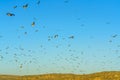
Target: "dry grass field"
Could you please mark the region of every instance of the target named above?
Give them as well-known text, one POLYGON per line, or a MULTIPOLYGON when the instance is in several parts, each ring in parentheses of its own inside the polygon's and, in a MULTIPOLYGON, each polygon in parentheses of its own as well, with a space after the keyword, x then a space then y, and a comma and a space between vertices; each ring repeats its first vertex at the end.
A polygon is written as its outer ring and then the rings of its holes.
POLYGON ((114 71, 111 72, 102 72, 90 74, 82 75, 68 74, 51 74, 37 75, 22 76, 17 76, 3 75, 0 76, 0 80, 120 80, 120 72, 114 71))

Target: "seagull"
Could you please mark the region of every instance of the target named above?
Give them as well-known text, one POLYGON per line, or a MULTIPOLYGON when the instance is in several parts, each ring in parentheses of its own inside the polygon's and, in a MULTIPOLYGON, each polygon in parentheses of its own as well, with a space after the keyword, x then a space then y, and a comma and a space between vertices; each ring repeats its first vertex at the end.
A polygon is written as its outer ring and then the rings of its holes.
POLYGON ((11 13, 6 13, 7 16, 15 16, 15 14, 11 13))

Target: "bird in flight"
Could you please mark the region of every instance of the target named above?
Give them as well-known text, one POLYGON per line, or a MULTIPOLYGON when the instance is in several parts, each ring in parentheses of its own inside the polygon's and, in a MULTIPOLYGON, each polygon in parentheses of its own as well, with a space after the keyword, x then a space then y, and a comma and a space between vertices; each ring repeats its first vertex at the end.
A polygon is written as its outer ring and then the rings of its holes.
POLYGON ((31 25, 33 28, 35 26, 35 22, 33 21, 31 25))
POLYGON ((26 9, 28 6, 28 4, 26 4, 22 6, 24 7, 22 8, 26 9))
POLYGON ((54 34, 54 38, 58 38, 58 37, 57 33, 55 36, 54 34))
POLYGON ((0 35, 0 39, 1 38, 4 36, 0 35))
POLYGON ((24 32, 25 35, 27 35, 27 32, 24 32))
POLYGON ((68 3, 69 1, 70 0, 65 0, 64 3, 68 3))
POLYGON ((115 38, 119 35, 116 34, 111 37, 115 38))
POLYGON ((40 0, 36 3, 39 5, 40 4, 40 0))
POLYGON ((11 13, 6 13, 7 16, 15 16, 15 14, 11 13))
POLYGON ((69 39, 74 39, 74 36, 70 36, 69 39))
POLYGON ((14 9, 18 7, 16 6, 13 7, 14 9))
POLYGON ((35 30, 35 32, 38 32, 40 30, 35 30))

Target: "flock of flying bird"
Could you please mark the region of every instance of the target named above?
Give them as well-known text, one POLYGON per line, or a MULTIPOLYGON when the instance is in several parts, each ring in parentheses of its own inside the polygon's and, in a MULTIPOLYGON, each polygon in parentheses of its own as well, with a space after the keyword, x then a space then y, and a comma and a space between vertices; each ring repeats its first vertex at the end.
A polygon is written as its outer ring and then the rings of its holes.
MULTIPOLYGON (((37 61, 39 64, 39 62, 36 57, 34 57, 32 53, 35 51, 30 50, 26 50, 20 46, 14 49, 24 52, 25 51, 27 51, 31 54, 25 54, 21 53, 17 54, 16 52, 13 56, 14 56, 14 60, 17 64, 18 63, 20 69, 22 69, 25 64, 30 64, 34 62, 37 64, 37 61), (22 62, 18 59, 22 57, 21 56, 29 57, 30 60, 23 62, 22 62)), ((58 60, 56 61, 60 61, 61 59, 66 60, 69 64, 77 62, 78 58, 79 59, 81 58, 79 56, 75 56, 74 53, 76 51, 69 48, 69 52, 71 52, 70 57, 68 58, 61 57, 63 56, 59 54, 54 58, 58 60)), ((48 41, 53 40, 51 39, 55 39, 59 37, 59 34, 56 34, 52 36, 48 36, 48 41)), ((12 16, 16 16, 16 14, 9 12, 7 13, 6 14, 6 15, 12 17, 12 16)), ((25 9, 28 8, 29 4, 28 3, 24 5, 21 7, 25 9)), ((71 35, 67 38, 69 39, 73 39, 76 37, 73 35, 71 35)), ((73 69, 76 70, 76 68, 79 68, 81 63, 82 62, 77 63, 79 64, 73 69)), ((32 28, 33 27, 36 25, 34 20, 31 24, 32 28)), ((8 54, 7 50, 11 48, 8 46, 4 49, 6 49, 6 54, 8 54)), ((2 61, 4 57, 5 56, 0 55, 0 61, 2 61)), ((114 38, 115 38, 119 35, 116 34, 111 37, 114 38)), ((45 48, 42 44, 40 47, 44 50, 45 50, 45 48)), ((37 1, 37 5, 41 4, 40 3, 40 1, 41 0, 37 1)), ((70 1, 68 0, 63 1, 66 3, 67 3, 70 1)), ((81 55, 84 55, 84 53, 85 52, 81 51, 81 55)), ((67 47, 71 47, 71 44, 68 44, 67 47)), ((12 8, 16 9, 17 7, 17 5, 12 8)), ((40 30, 35 30, 35 32, 38 32, 40 30)), ((24 32, 25 35, 27 35, 27 32, 24 32)), ((112 40, 109 40, 110 43, 112 43, 112 40)), ((24 26, 22 26, 20 27, 24 29, 24 26)), ((3 50, 0 50, 0 54, 2 51, 3 50)), ((0 36, 1 39, 3 37, 1 36, 0 36)), ((55 47, 58 48, 58 45, 55 47)), ((63 65, 62 68, 64 69, 63 65)), ((54 64, 56 63, 51 63, 54 64)), ((44 53, 46 53, 45 51, 44 53)))
MULTIPOLYGON (((6 15, 11 16, 15 16, 15 14, 13 13, 8 12, 7 14, 6 12, 6 15)), ((29 4, 28 3, 22 6, 24 9, 28 8, 29 4)), ((36 3, 39 5, 40 4, 40 0, 36 3)), ((14 9, 17 8, 17 5, 13 7, 14 9)))
MULTIPOLYGON (((30 54, 26 55, 28 54, 23 54, 25 50, 23 47, 20 46, 18 47, 13 48, 18 51, 16 52, 23 51, 23 53, 20 53, 16 54, 18 53, 13 54, 14 61, 18 64, 19 64, 19 68, 21 68, 22 70, 23 66, 23 65, 27 64, 31 64, 32 62, 37 61, 36 57, 34 57, 30 54), (20 56, 31 57, 31 59, 27 61, 23 62, 22 63, 19 59, 22 57, 20 56), (32 60, 33 59, 35 60, 32 60)), ((48 36, 48 41, 51 41, 52 39, 56 39, 60 36, 58 34, 54 34, 56 35, 48 36)), ((10 46, 8 46, 5 48, 5 52, 7 56, 9 54, 8 50, 10 50, 10 46)), ((6 15, 12 17, 16 16, 16 14, 9 12, 7 13, 6 14, 6 15)), ((23 9, 27 9, 29 6, 28 2, 27 4, 23 5, 22 7, 23 9)), ((35 27, 36 23, 35 25, 35 21, 34 20, 31 24, 32 27, 35 27)), ((0 60, 1 62, 4 58, 5 57, 0 54, 0 55, 0 60)), ((74 35, 72 35, 67 38, 69 39, 74 39, 74 35)), ((26 50, 30 53, 35 52, 31 50, 30 50, 26 50)), ((41 0, 37 1, 37 5, 41 4, 40 3, 40 1, 41 0)), ((69 1, 70 0, 65 0, 64 3, 68 3, 69 1)), ((12 7, 14 8, 15 9, 19 6, 16 5, 12 7)), ((22 26, 20 28, 24 29, 26 27, 22 26)), ((44 49, 43 50, 45 50, 45 48, 43 48, 43 45, 39 46, 44 49)), ((27 31, 25 31, 24 34, 27 35, 27 31)), ((38 32, 40 30, 35 30, 35 32, 38 32)), ((68 48, 69 47, 72 45, 68 44, 68 48)), ((4 50, 0 50, 0 53, 2 52, 4 50)), ((1 39, 3 37, 1 36, 0 36, 1 39)), ((58 45, 55 47, 58 48, 58 45)), ((71 51, 73 50, 68 50, 71 51)))
MULTIPOLYGON (((10 12, 6 13, 7 16, 15 16, 15 14, 10 12)), ((25 9, 28 8, 29 4, 28 3, 24 5, 21 7, 25 9)), ((31 25, 33 28, 35 26, 35 22, 33 21, 31 25)), ((40 0, 37 2, 37 6, 38 5, 40 4, 40 0)), ((17 5, 12 8, 16 9, 17 7, 17 5)), ((25 28, 23 26, 20 28, 25 28)), ((26 35, 26 32, 25 33, 26 35)))

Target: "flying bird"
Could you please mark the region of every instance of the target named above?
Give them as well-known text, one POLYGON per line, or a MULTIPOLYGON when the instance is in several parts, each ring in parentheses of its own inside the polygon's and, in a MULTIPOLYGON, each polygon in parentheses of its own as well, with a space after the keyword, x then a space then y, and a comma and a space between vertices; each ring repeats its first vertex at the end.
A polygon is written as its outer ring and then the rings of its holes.
POLYGON ((35 26, 35 22, 33 21, 31 25, 33 28, 35 26))
POLYGON ((111 37, 115 38, 119 35, 116 34, 111 37))
POLYGON ((40 30, 35 30, 35 32, 38 32, 40 30))
POLYGON ((58 37, 57 33, 55 36, 54 34, 54 38, 58 38, 58 37))
POLYGON ((25 35, 27 35, 27 32, 24 32, 25 35))
POLYGON ((74 36, 70 36, 69 39, 74 39, 74 36))
POLYGON ((0 55, 0 61, 4 58, 2 57, 4 56, 0 55))
POLYGON ((9 49, 9 46, 7 46, 6 49, 9 49))
POLYGON ((68 3, 69 1, 70 0, 65 0, 64 3, 68 3))
POLYGON ((14 9, 18 7, 16 6, 13 7, 14 9))
POLYGON ((24 26, 20 26, 21 29, 24 29, 24 26))
POLYGON ((19 67, 19 68, 23 68, 23 64, 22 63, 19 67))
POLYGON ((39 5, 40 4, 40 0, 36 3, 39 5))
POLYGON ((106 24, 110 24, 110 22, 106 22, 106 24))
POLYGON ((110 44, 112 41, 113 40, 109 40, 110 44))
POLYGON ((0 35, 0 39, 1 38, 4 36, 0 35))
POLYGON ((49 42, 51 39, 48 39, 49 42))
POLYGON ((26 9, 28 6, 28 4, 26 4, 22 6, 24 7, 22 8, 26 9))
POLYGON ((6 13, 7 16, 15 16, 15 14, 11 13, 6 13))

